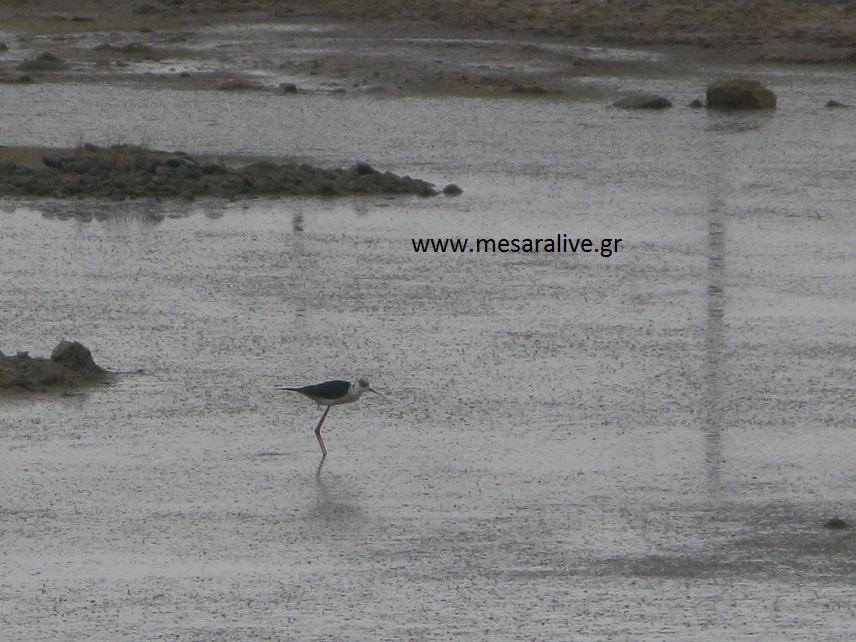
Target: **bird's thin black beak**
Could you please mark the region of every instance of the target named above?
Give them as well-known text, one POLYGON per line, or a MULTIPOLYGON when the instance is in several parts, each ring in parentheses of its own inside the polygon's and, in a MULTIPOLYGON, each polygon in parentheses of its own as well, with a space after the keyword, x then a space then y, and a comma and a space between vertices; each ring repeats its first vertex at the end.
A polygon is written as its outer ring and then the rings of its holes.
POLYGON ((368 388, 368 392, 369 391, 379 396, 384 399, 386 399, 386 397, 372 388, 368 388))

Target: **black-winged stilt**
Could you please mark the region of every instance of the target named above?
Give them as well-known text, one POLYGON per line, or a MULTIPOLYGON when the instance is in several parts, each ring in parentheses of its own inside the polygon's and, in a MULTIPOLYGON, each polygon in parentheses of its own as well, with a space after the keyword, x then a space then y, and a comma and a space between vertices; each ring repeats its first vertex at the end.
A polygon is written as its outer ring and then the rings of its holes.
POLYGON ((371 388, 369 382, 365 379, 360 379, 353 383, 342 380, 333 380, 301 387, 280 387, 281 390, 292 391, 300 393, 314 401, 320 406, 327 406, 315 429, 315 434, 322 451, 322 459, 326 457, 327 453, 323 440, 320 433, 322 425, 332 405, 338 405, 357 401, 366 391, 382 396, 376 391, 371 388))

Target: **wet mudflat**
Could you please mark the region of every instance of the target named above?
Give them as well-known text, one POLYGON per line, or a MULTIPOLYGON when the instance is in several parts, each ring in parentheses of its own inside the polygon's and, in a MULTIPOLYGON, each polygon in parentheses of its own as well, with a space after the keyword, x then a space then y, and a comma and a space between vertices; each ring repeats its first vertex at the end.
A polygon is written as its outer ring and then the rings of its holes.
MULTIPOLYGON (((829 516, 853 519, 854 393, 856 388, 852 114, 818 108, 841 83, 834 73, 820 80, 770 71, 782 107, 773 115, 718 115, 675 109, 667 114, 629 114, 591 103, 532 100, 297 98, 286 106, 269 96, 173 93, 99 87, 104 117, 96 128, 84 114, 95 97, 82 86, 14 88, 33 94, 12 110, 10 94, 0 87, 5 144, 66 144, 80 138, 104 145, 123 138, 195 153, 303 153, 320 161, 362 160, 443 183, 453 178, 466 190, 459 198, 377 197, 285 200, 107 203, 36 200, 2 201, 0 350, 43 352, 63 337, 84 342, 100 365, 125 373, 112 384, 69 397, 34 393, 2 397, 0 489, 0 619, 12 639, 615 639, 839 639, 852 633, 856 535, 821 528, 829 516), (616 255, 414 254, 411 237, 549 237, 557 235, 623 238, 616 255), (325 426, 329 455, 322 469, 311 429, 320 414, 308 401, 273 388, 363 374, 390 398, 332 409, 325 426)), ((680 90, 692 97, 697 79, 688 79, 680 90)))

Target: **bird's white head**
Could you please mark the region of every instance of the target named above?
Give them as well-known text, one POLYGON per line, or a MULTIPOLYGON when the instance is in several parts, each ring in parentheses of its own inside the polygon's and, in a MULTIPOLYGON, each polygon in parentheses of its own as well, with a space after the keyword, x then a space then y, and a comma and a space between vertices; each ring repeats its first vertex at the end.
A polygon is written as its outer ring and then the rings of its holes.
POLYGON ((357 398, 366 392, 371 392, 379 396, 383 396, 373 389, 372 389, 368 380, 363 378, 359 378, 353 386, 353 393, 357 398))

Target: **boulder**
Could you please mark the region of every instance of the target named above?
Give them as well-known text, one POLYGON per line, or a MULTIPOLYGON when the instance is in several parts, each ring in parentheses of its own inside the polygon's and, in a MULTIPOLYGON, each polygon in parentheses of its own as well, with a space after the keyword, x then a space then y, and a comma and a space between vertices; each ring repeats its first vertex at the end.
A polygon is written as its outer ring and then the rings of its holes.
POLYGON ((163 9, 161 9, 153 5, 149 4, 143 4, 137 6, 133 8, 133 13, 139 15, 151 15, 161 13, 163 13, 163 9))
POLYGON ((73 159, 63 165, 61 169, 78 174, 95 174, 109 169, 109 165, 94 158, 82 158, 78 159, 73 159))
POLYGON ((21 172, 16 164, 9 165, 9 171, 2 171, 6 165, 0 163, 0 195, 35 196, 115 198, 208 196, 233 198, 240 193, 250 196, 271 195, 413 194, 432 195, 437 193, 433 185, 424 181, 377 170, 366 162, 358 162, 347 168, 326 168, 261 160, 242 167, 234 167, 205 160, 201 162, 181 151, 167 152, 130 146, 112 146, 107 149, 85 144, 76 150, 73 155, 66 155, 57 150, 40 158, 45 168, 31 168, 25 180, 18 177, 21 172))
POLYGON ((672 103, 667 99, 660 96, 649 94, 634 94, 622 98, 614 102, 612 106, 625 109, 662 109, 671 107, 672 103))
POLYGON ((50 168, 57 169, 62 169, 65 164, 71 160, 70 158, 61 156, 43 156, 42 161, 44 165, 50 168))
POLYGON ((444 195, 451 196, 455 196, 459 195, 464 191, 460 187, 455 184, 451 183, 444 187, 442 191, 444 195))
POLYGON ((27 83, 32 82, 32 77, 28 74, 24 74, 10 75, 6 74, 4 70, 0 70, 0 83, 4 84, 21 83, 27 83))
POLYGON ((94 362, 90 350, 77 341, 71 342, 63 340, 53 350, 50 357, 52 362, 59 364, 67 369, 75 371, 79 373, 103 374, 104 370, 94 362))
POLYGON ((515 94, 538 95, 545 95, 553 93, 550 90, 539 85, 522 85, 518 84, 511 87, 510 92, 515 94))
POLYGON ((704 107, 704 103, 699 99, 694 99, 694 100, 690 102, 688 106, 692 108, 700 108, 704 107))
POLYGON ((78 342, 61 341, 52 351, 50 359, 30 357, 27 352, 20 352, 13 356, 6 356, 0 353, 0 388, 20 388, 34 390, 42 389, 49 386, 71 386, 104 381, 108 373, 93 361, 90 350, 78 342))
POLYGON ((352 169, 357 174, 362 176, 367 175, 375 175, 380 173, 369 164, 363 161, 360 161, 355 164, 352 169))
POLYGON ((758 81, 742 78, 719 79, 707 87, 706 96, 706 103, 708 108, 724 110, 743 110, 776 109, 776 95, 770 90, 766 88, 758 81))
POLYGON ((849 528, 849 524, 841 518, 835 517, 825 521, 823 525, 825 528, 834 530, 843 529, 849 528))
POLYGON ((45 52, 34 58, 25 60, 18 65, 18 69, 22 71, 55 71, 65 69, 67 66, 63 60, 51 52, 45 52))

